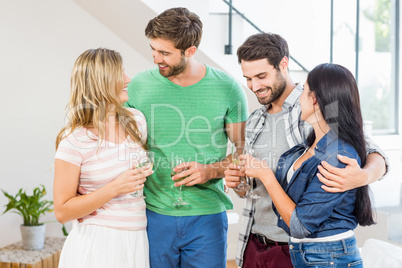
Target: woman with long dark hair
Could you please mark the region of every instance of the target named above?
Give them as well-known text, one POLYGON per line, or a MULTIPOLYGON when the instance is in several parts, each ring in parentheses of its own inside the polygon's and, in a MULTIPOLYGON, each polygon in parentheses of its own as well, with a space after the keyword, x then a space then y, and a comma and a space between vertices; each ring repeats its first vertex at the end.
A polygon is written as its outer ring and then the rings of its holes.
POLYGON ((318 167, 323 160, 334 166, 342 168, 346 165, 338 160, 338 155, 345 155, 356 160, 360 166, 364 165, 366 158, 366 150, 363 129, 363 125, 357 84, 351 72, 344 67, 334 64, 321 64, 312 70, 308 75, 300 101, 302 111, 301 118, 313 126, 313 130, 305 143, 295 146, 282 155, 278 163, 276 174, 271 171, 266 162, 254 158, 248 155, 244 157, 246 161, 246 176, 259 178, 263 183, 272 199, 279 218, 278 225, 290 235, 290 253, 294 267, 323 267, 329 265, 346 267, 350 264, 354 267, 363 267, 362 260, 359 253, 353 231, 357 225, 370 225, 374 223, 371 203, 367 186, 340 193, 330 193, 323 190, 322 185, 317 176, 319 172, 318 167))

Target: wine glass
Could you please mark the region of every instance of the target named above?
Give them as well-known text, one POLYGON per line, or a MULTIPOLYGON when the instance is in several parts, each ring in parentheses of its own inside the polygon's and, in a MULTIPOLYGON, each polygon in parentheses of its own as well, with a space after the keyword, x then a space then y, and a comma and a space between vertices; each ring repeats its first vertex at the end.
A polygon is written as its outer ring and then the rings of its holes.
MULTIPOLYGON (((171 159, 170 163, 171 175, 172 178, 175 175, 181 173, 179 172, 174 171, 174 170, 175 167, 185 162, 183 157, 175 156, 171 159)), ((172 205, 176 207, 180 207, 188 205, 188 203, 187 202, 183 200, 182 191, 182 187, 183 185, 177 187, 178 189, 178 198, 172 205)), ((175 181, 178 182, 184 179, 185 177, 182 178, 177 180, 175 181)), ((185 170, 181 171, 182 172, 185 170)))
MULTIPOLYGON (((247 177, 248 180, 250 184, 250 191, 248 193, 247 197, 249 197, 253 199, 258 199, 262 197, 254 192, 254 182, 255 178, 251 177, 247 177)), ((244 153, 252 156, 253 152, 253 149, 251 147, 247 146, 246 145, 244 152, 246 152, 244 153)))
MULTIPOLYGON (((141 150, 135 154, 133 158, 134 158, 135 168, 134 166, 135 169, 143 167, 149 167, 148 170, 152 170, 154 161, 154 152, 146 150, 141 150)), ((143 194, 143 190, 139 190, 132 193, 132 196, 137 197, 141 197, 145 198, 145 196, 143 194)))
MULTIPOLYGON (((239 158, 240 155, 245 153, 245 142, 243 141, 237 141, 232 144, 232 160, 233 164, 237 165, 241 165, 241 162, 239 158)), ((234 189, 235 191, 240 192, 248 192, 246 191, 250 190, 250 185, 248 185, 246 181, 246 177, 242 176, 241 178, 240 176, 240 184, 236 187, 234 189)))

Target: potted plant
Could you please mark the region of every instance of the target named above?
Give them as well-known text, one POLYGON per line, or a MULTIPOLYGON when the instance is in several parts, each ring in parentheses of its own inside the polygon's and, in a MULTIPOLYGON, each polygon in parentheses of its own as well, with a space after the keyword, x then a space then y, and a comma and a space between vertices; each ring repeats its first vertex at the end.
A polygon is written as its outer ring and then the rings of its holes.
POLYGON ((25 191, 21 188, 15 196, 13 196, 2 190, 3 194, 7 197, 9 201, 3 214, 9 211, 19 214, 23 217, 23 223, 20 228, 21 232, 23 249, 34 250, 43 248, 45 235, 45 225, 39 222, 39 217, 47 212, 52 212, 54 208, 51 208, 53 201, 45 200, 42 199, 46 192, 45 186, 41 185, 33 190, 33 195, 27 195, 25 191))

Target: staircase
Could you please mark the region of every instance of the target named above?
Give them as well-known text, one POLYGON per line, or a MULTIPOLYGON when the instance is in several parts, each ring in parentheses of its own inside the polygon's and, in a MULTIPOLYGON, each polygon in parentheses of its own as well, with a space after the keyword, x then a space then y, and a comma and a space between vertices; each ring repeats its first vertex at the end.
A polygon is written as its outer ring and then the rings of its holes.
MULTIPOLYGON (((257 33, 257 31, 250 28, 244 20, 238 15, 233 15, 233 55, 225 55, 224 48, 227 43, 228 29, 228 7, 226 7, 226 12, 222 11, 222 6, 216 7, 216 1, 205 2, 205 5, 199 5, 199 1, 191 0, 185 1, 185 6, 199 15, 204 25, 202 42, 195 56, 198 61, 215 67, 225 71, 231 75, 243 85, 248 99, 250 112, 258 108, 260 105, 251 91, 246 88, 245 81, 241 72, 241 68, 237 61, 236 52, 237 47, 251 34, 257 33), (218 11, 209 9, 210 8, 219 8, 218 11)), ((79 5, 108 28, 120 38, 136 50, 153 64, 150 52, 149 43, 144 34, 144 30, 149 20, 164 10, 173 6, 182 6, 184 2, 179 0, 173 1, 151 0, 117 0, 113 1, 103 0, 73 0, 79 5)), ((290 66, 290 72, 295 82, 304 83, 307 74, 291 61, 290 66)), ((227 5, 222 1, 224 7, 227 5)))

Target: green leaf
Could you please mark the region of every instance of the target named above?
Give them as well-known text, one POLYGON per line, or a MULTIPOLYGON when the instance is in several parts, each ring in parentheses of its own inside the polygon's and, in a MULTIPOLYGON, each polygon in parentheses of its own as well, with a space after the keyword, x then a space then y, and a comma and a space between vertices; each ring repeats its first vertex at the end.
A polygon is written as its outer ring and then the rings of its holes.
POLYGON ((46 191, 45 186, 41 184, 40 187, 36 187, 33 191, 33 195, 27 195, 23 188, 19 189, 18 193, 14 196, 10 195, 10 194, 3 190, 2 189, 3 194, 7 197, 9 202, 5 205, 6 208, 3 214, 9 211, 21 215, 23 218, 24 225, 31 226, 40 225, 39 220, 40 216, 48 212, 52 212, 53 208, 50 207, 53 205, 53 201, 46 200, 42 200, 43 196, 46 195, 46 191))
POLYGON ((63 223, 62 230, 64 236, 68 236, 68 233, 64 224, 63 223))

